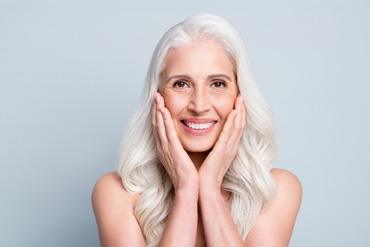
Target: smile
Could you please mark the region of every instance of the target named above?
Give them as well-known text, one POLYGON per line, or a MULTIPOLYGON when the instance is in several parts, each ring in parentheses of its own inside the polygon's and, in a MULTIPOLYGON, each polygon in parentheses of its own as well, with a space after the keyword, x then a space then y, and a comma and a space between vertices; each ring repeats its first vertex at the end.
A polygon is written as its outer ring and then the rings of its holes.
POLYGON ((193 129, 198 129, 196 130, 202 129, 206 129, 210 127, 215 124, 215 122, 203 123, 196 123, 188 122, 184 122, 185 125, 193 129))
POLYGON ((197 121, 197 122, 186 120, 182 120, 182 125, 187 133, 191 134, 192 135, 197 135, 197 136, 206 134, 210 132, 213 128, 212 127, 218 122, 213 120, 203 121, 197 121))

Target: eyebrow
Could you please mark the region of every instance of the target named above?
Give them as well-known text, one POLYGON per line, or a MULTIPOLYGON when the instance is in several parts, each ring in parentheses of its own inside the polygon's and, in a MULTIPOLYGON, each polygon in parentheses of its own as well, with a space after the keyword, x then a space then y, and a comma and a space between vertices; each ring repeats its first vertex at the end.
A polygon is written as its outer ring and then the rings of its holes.
MULTIPOLYGON (((207 77, 207 79, 217 78, 222 77, 230 81, 232 81, 230 77, 224 74, 212 74, 207 77)), ((172 79, 179 78, 186 78, 190 80, 191 80, 193 79, 189 76, 185 74, 181 74, 183 75, 174 75, 169 77, 166 81, 167 82, 168 82, 172 79)))

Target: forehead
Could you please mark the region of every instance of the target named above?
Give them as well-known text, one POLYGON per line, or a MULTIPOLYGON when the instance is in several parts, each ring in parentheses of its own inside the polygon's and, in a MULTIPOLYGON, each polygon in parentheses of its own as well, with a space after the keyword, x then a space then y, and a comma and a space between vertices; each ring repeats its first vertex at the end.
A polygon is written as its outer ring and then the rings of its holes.
POLYGON ((169 51, 166 57, 165 62, 164 76, 168 77, 175 74, 188 74, 192 76, 197 76, 201 77, 213 74, 225 74, 231 77, 234 77, 235 66, 233 60, 224 48, 224 47, 214 40, 203 40, 201 41, 196 41, 179 47, 173 48, 169 51))

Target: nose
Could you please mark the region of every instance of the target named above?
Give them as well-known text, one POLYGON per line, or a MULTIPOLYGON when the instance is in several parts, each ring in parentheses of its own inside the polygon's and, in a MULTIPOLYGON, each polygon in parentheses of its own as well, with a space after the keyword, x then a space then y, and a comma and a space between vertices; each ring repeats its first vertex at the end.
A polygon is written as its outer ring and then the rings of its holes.
POLYGON ((188 110, 193 112, 198 115, 201 115, 209 111, 210 109, 210 103, 205 91, 203 90, 194 90, 190 97, 190 100, 188 106, 188 110))

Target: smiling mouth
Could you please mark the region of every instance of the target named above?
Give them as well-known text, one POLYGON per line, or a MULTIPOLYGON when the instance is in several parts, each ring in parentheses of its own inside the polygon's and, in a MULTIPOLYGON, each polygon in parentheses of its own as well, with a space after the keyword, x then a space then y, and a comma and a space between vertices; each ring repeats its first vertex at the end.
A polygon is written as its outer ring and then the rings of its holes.
POLYGON ((218 122, 216 121, 214 121, 206 123, 195 123, 183 120, 181 120, 181 123, 187 127, 193 130, 205 130, 210 128, 218 122))

